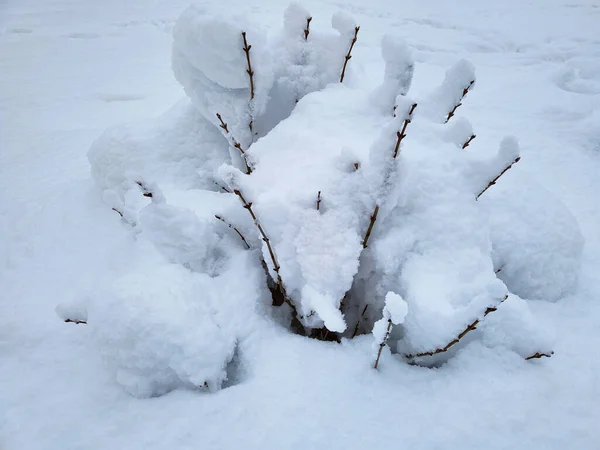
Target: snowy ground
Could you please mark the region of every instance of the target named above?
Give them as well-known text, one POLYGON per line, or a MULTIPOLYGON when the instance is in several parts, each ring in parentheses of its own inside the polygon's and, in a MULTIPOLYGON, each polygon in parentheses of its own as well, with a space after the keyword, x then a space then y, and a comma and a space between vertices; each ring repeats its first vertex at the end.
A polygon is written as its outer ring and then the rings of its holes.
MULTIPOLYGON (((531 302, 532 311, 557 332, 553 358, 525 363, 514 353, 486 347, 475 342, 440 369, 423 369, 385 359, 379 372, 370 369, 372 358, 361 346, 339 346, 274 332, 252 347, 252 365, 235 385, 212 395, 179 390, 162 397, 142 400, 133 398, 114 382, 96 352, 90 351, 86 327, 61 323, 54 311, 56 303, 84 294, 89 286, 111 281, 128 262, 123 252, 113 253, 116 241, 126 248, 132 237, 103 203, 90 175, 86 153, 93 140, 108 126, 157 116, 183 95, 170 69, 171 29, 187 1, 3 0, 0 4, 0 291, 0 449, 176 448, 227 449, 387 448, 448 449, 597 449, 600 441, 600 359, 596 356, 600 335, 600 107, 600 5, 590 0, 530 2, 462 2, 456 7, 445 1, 395 3, 386 1, 306 2, 308 8, 325 22, 338 7, 354 15, 362 30, 354 58, 368 71, 370 65, 380 67, 379 39, 384 31, 393 30, 405 37, 423 67, 446 67, 460 57, 468 57, 478 68, 478 87, 469 99, 470 117, 478 134, 478 146, 494 146, 505 133, 519 136, 523 158, 519 168, 565 202, 577 218, 586 240, 580 285, 575 293, 555 303, 531 302)), ((242 8, 267 27, 278 25, 287 2, 241 2, 230 0, 220 3, 227 11, 242 8)))

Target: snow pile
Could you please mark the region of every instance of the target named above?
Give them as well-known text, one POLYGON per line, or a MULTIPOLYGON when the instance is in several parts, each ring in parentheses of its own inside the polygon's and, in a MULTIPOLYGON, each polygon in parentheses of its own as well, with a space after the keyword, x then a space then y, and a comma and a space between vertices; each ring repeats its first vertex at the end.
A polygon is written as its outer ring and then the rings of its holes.
POLYGON ((313 33, 309 12, 294 4, 285 13, 283 31, 269 38, 242 17, 224 18, 196 5, 184 12, 174 29, 173 70, 195 108, 185 105, 177 116, 144 139, 143 133, 108 132, 89 151, 93 175, 104 190, 104 200, 133 226, 139 245, 152 248, 156 255, 123 277, 98 300, 89 316, 102 347, 124 386, 135 395, 157 395, 179 386, 218 388, 223 383, 236 343, 244 340, 252 327, 264 326, 262 306, 272 302, 271 318, 299 334, 338 341, 373 332, 378 345, 389 341, 391 347, 411 359, 443 354, 490 316, 496 318, 483 332, 487 344, 505 346, 526 357, 549 348, 547 335, 536 327, 526 302, 508 294, 510 289, 524 297, 554 298, 564 294, 575 282, 582 244, 578 228, 566 210, 549 197, 539 207, 556 213, 552 228, 540 222, 541 215, 524 218, 523 208, 542 197, 536 195, 519 206, 491 193, 508 181, 499 178, 519 160, 519 146, 514 138, 503 139, 496 157, 483 161, 466 150, 475 133, 469 121, 452 117, 475 85, 474 67, 462 60, 449 69, 440 86, 423 99, 408 96, 415 64, 405 43, 394 35, 382 38, 382 53, 386 66, 381 86, 339 83, 359 29, 351 18, 337 13, 331 23, 337 34, 313 33), (143 149, 166 140, 144 158, 143 149), (191 164, 185 169, 180 155, 189 155, 191 164), (184 151, 183 143, 201 143, 184 151), (177 144, 167 153, 170 139, 177 144), (197 179, 185 170, 198 171, 197 179))

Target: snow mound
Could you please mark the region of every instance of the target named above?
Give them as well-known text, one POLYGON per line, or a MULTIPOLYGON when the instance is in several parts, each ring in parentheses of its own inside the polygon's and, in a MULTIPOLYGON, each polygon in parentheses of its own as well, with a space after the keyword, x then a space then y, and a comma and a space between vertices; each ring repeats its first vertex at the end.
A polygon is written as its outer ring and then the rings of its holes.
POLYGON ((524 298, 544 299, 554 301, 571 292, 577 284, 584 242, 578 223, 567 207, 548 191, 530 181, 520 182, 507 178, 506 182, 488 191, 479 201, 486 211, 490 225, 490 235, 493 246, 492 258, 499 278, 504 281, 510 290, 524 298))
POLYGON ((237 343, 249 335, 257 319, 256 309, 258 300, 262 295, 260 267, 257 273, 243 257, 230 262, 228 269, 214 279, 207 274, 195 273, 177 264, 144 263, 119 279, 108 289, 96 296, 90 309, 88 326, 92 327, 94 339, 109 367, 114 371, 117 382, 134 396, 147 397, 161 395, 173 389, 182 387, 215 390, 220 388, 227 376, 226 368, 234 353, 237 343), (243 270, 247 277, 242 286, 234 280, 239 270, 243 270))

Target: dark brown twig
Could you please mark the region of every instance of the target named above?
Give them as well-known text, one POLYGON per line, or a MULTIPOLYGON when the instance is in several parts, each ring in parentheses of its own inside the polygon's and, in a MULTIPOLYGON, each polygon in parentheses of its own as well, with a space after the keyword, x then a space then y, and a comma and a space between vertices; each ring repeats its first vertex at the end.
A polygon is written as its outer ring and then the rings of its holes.
MULTIPOLYGON (((443 347, 432 351, 425 352, 414 354, 405 354, 406 358, 410 359, 428 356, 432 356, 438 354, 446 352, 455 345, 470 332, 476 329, 479 322, 485 318, 488 314, 497 310, 497 306, 495 307, 488 307, 485 311, 481 319, 476 319, 463 330, 458 336, 443 347)), ((500 301, 499 305, 508 298, 508 294, 500 301)))
POLYGON ((231 193, 233 192, 226 187, 222 185, 215 181, 214 180, 214 184, 220 188, 223 191, 227 193, 231 193))
POLYGON ((374 364, 374 369, 377 369, 381 355, 383 349, 387 343, 392 326, 392 320, 388 318, 388 324, 385 336, 381 343, 380 342, 376 360, 374 364))
POLYGON ((344 79, 347 66, 348 62, 352 57, 351 52, 357 40, 357 37, 360 27, 356 25, 354 35, 344 61, 343 67, 340 78, 340 83, 342 83, 344 79))
POLYGON ((379 205, 376 205, 372 215, 370 217, 370 221, 365 237, 363 241, 363 248, 367 248, 369 239, 371 235, 374 224, 377 218, 378 213, 379 209, 379 205))
POLYGON ((460 100, 459 101, 448 114, 445 123, 449 123, 448 122, 454 115, 457 109, 462 105, 462 101, 468 93, 470 89, 473 85, 475 82, 475 80, 472 80, 467 87, 463 89, 462 95, 460 100))
POLYGON ((110 208, 114 211, 117 212, 120 216, 121 217, 123 218, 124 216, 122 212, 117 209, 113 207, 114 208, 110 208))
POLYGON ((364 317, 366 312, 369 305, 367 304, 366 304, 362 312, 360 317, 357 321, 354 331, 352 335, 352 338, 356 337, 357 333, 358 333, 359 327, 362 318, 363 319, 364 317))
POLYGON ((321 191, 318 191, 318 194, 316 204, 316 208, 319 212, 320 209, 321 199, 321 191))
POLYGON ((79 324, 87 324, 87 321, 80 320, 76 320, 68 319, 68 318, 63 321, 66 323, 73 323, 78 325, 79 324))
POLYGON ((525 358, 525 360, 540 359, 544 357, 549 358, 554 354, 554 352, 546 353, 536 352, 536 353, 530 356, 525 358))
POLYGON ((251 174, 252 172, 251 166, 248 162, 246 153, 243 149, 241 145, 232 135, 229 131, 227 123, 223 120, 222 116, 218 113, 216 113, 216 117, 217 117, 220 123, 219 127, 223 130, 226 137, 230 140, 230 144, 240 152, 243 161, 246 169, 246 174, 251 174))
POLYGON ((297 314, 295 308, 292 303, 288 298, 284 284, 280 274, 280 267, 277 260, 269 239, 266 234, 257 217, 252 209, 252 202, 247 202, 240 190, 236 189, 233 192, 239 197, 244 207, 250 214, 261 236, 267 247, 273 266, 273 270, 275 271, 277 280, 276 281, 279 291, 282 295, 285 301, 292 308, 293 312, 297 314))
POLYGON ((254 82, 253 78, 254 72, 252 69, 250 55, 250 50, 252 46, 247 44, 246 34, 245 30, 242 34, 244 45, 243 50, 246 54, 247 64, 248 67, 246 71, 249 77, 250 85, 250 100, 254 100, 254 82))
POLYGON ((411 107, 406 118, 403 123, 402 130, 397 132, 397 139, 396 144, 394 149, 393 158, 396 159, 399 152, 400 146, 402 141, 406 136, 406 131, 408 124, 410 124, 412 120, 412 115, 417 106, 417 103, 413 103, 411 107))
POLYGON ((463 143, 462 148, 462 149, 466 149, 470 144, 476 137, 475 133, 474 135, 473 133, 468 139, 468 140, 463 143))
POLYGON ((478 200, 480 196, 488 190, 491 186, 495 185, 499 178, 503 175, 510 169, 511 169, 513 165, 520 161, 520 157, 517 157, 515 160, 504 169, 503 168, 502 172, 491 181, 488 184, 481 192, 477 195, 476 200, 478 200))
POLYGON ((142 191, 142 195, 145 197, 152 198, 153 196, 153 194, 151 190, 141 181, 135 181, 136 184, 140 187, 142 191))
POLYGON ((309 33, 310 33, 310 22, 312 21, 312 17, 308 17, 306 21, 306 28, 304 29, 304 33, 305 41, 307 41, 309 33))
POLYGON ((246 246, 250 250, 250 246, 241 232, 229 222, 227 221, 222 217, 218 215, 215 215, 215 218, 219 220, 235 231, 246 246))

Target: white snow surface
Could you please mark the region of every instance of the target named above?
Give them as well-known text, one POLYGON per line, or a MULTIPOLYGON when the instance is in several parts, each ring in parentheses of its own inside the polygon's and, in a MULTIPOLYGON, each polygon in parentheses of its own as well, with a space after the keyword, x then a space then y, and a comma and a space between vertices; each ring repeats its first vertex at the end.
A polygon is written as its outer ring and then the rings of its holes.
MULTIPOLYGON (((285 84, 281 65, 266 72, 287 95, 289 117, 251 147, 256 171, 241 184, 274 241, 288 288, 334 330, 347 325, 336 309, 357 268, 382 305, 387 291, 398 292, 408 305, 402 338, 411 350, 429 350, 448 341, 508 291, 513 294, 479 324, 477 332, 444 364, 434 369, 412 366, 385 350, 379 371, 373 371, 372 336, 363 336, 337 344, 293 336, 270 315, 270 300, 256 250, 245 251, 243 243, 215 214, 237 225, 255 249, 261 246, 253 224, 234 196, 222 193, 213 181, 214 172, 231 157, 214 117, 202 112, 194 89, 210 82, 240 94, 240 105, 248 108, 244 72, 213 80, 223 72, 215 63, 209 72, 197 70, 194 47, 199 35, 183 33, 179 52, 192 95, 165 113, 184 93, 172 73, 173 27, 188 1, 7 1, 0 16, 0 86, 0 186, 4 194, 0 207, 0 443, 2 449, 204 448, 208 449, 383 448, 595 449, 599 440, 600 362, 594 357, 600 322, 600 209, 596 203, 600 186, 600 101, 597 76, 600 72, 599 9, 589 2, 441 2, 308 2, 291 12, 290 28, 300 26, 308 10, 313 17, 309 39, 279 31, 286 3, 205 2, 204 7, 225 24, 216 31, 235 30, 243 23, 272 36, 264 39, 269 49, 293 48, 275 61, 297 61, 285 84), (409 97, 420 102, 398 160, 399 187, 387 200, 367 251, 360 244, 372 209, 372 184, 363 182, 373 142, 383 138, 384 113, 372 100, 386 73, 380 45, 384 34, 403 37, 416 65, 409 97), (455 90, 437 91, 447 69, 461 59, 469 60, 477 69, 477 83, 446 127, 440 100, 456 102, 455 90), (344 85, 332 84, 338 74, 356 22, 361 28, 344 85), (523 158, 477 201, 467 193, 476 193, 519 154, 523 158), (166 204, 144 198, 135 180, 160 187, 166 204), (342 35, 329 29, 331 16, 340 8, 354 19, 334 19, 342 35), (555 352, 551 359, 523 360, 536 351, 555 352), (477 137, 465 151, 459 149, 472 128, 477 137), (88 319, 88 326, 62 322, 68 316, 88 319), (322 190, 322 211, 314 211, 317 191, 322 190), (520 148, 511 140, 498 144, 506 134, 518 136, 520 148), (366 276, 371 268, 380 269, 381 279, 366 276), (323 60, 302 59, 310 54, 327 54, 323 60), (313 44, 331 51, 311 53, 313 44), (324 64, 341 54, 340 64, 324 64)), ((465 63, 444 85, 462 86, 472 73, 465 63)), ((237 65, 241 54, 220 51, 205 58, 237 65)), ((265 112, 276 90, 265 94, 265 112)), ((265 118, 266 130, 280 119, 265 118)), ((286 108, 274 105, 278 118, 286 108)))

